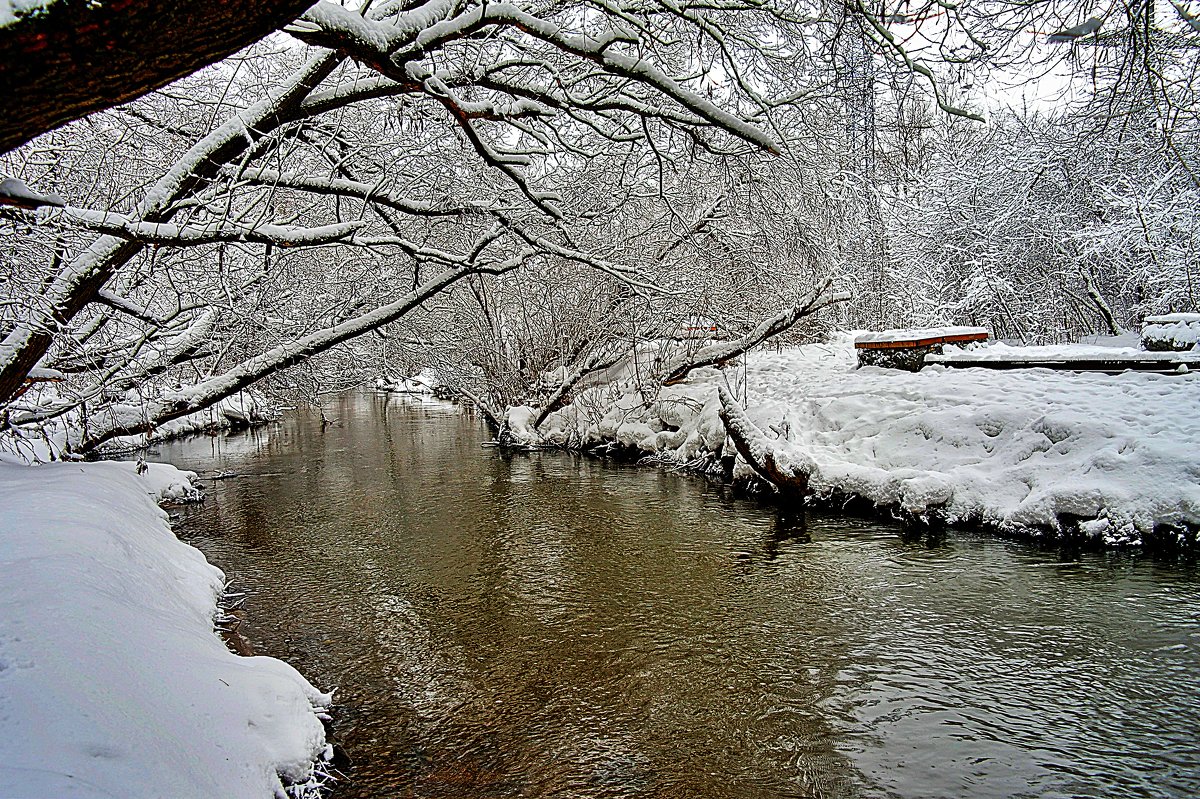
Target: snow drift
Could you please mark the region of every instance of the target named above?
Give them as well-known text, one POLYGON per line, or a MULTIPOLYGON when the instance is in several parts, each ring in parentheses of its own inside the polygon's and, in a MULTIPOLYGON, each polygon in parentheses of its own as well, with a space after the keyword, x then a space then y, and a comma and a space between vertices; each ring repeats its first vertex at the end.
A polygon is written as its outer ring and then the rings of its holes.
POLYGON ((320 716, 329 701, 288 664, 266 657, 240 658, 226 649, 212 625, 225 578, 198 550, 179 541, 171 532, 165 512, 154 503, 160 495, 181 497, 190 489, 189 474, 158 463, 139 476, 131 463, 52 464, 33 467, 0 461, 0 724, 0 795, 7 797, 97 797, 252 798, 315 793, 314 763, 327 751, 320 716))

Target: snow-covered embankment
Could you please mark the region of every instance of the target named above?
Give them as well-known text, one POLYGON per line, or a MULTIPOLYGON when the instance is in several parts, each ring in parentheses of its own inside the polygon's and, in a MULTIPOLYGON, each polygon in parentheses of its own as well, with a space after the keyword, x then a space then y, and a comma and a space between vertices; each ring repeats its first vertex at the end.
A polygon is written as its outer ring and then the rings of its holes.
MULTIPOLYGON (((696 370, 685 384, 662 389, 648 405, 638 393, 606 386, 607 397, 586 397, 548 419, 541 432, 550 443, 582 442, 585 447, 611 440, 669 463, 712 467, 735 450, 720 419, 717 387, 729 381, 738 399, 745 399, 747 416, 771 442, 775 459, 804 471, 809 491, 817 500, 856 497, 910 518, 982 525, 1006 532, 1041 535, 1078 535, 1109 545, 1146 543, 1155 537, 1194 543, 1200 515, 1200 374, 1160 375, 1129 372, 1117 375, 1034 369, 1006 371, 928 367, 917 373, 871 367, 856 369, 850 336, 841 336, 833 343, 751 354, 744 368, 696 370), (591 417, 579 409, 601 408, 591 417)), ((750 469, 739 455, 734 476, 749 476, 750 469)))
POLYGON ((131 463, 65 463, 31 466, 0 462, 0 728, 0 795, 7 797, 155 797, 249 799, 289 795, 316 795, 314 766, 327 749, 320 716, 330 701, 285 662, 265 657, 242 658, 228 651, 212 624, 225 578, 198 550, 177 540, 155 498, 180 496, 189 489, 188 474, 158 463, 139 476, 131 463))

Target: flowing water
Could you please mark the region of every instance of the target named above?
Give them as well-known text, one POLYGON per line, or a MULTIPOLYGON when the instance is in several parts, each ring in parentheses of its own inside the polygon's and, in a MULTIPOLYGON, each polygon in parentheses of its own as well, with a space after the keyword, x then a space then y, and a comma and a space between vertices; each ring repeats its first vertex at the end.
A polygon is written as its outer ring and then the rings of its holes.
POLYGON ((555 453, 510 456, 481 448, 487 431, 453 406, 352 393, 327 410, 341 425, 322 428, 317 418, 300 415, 268 430, 164 444, 157 457, 210 476, 207 502, 180 510, 176 529, 224 570, 246 597, 246 633, 260 653, 287 658, 321 689, 337 688, 334 733, 353 762, 332 797, 1112 797, 1200 795, 1200 584, 1194 569, 1123 554, 1068 556, 982 535, 955 533, 936 540, 906 537, 892 524, 826 515, 791 518, 697 478, 555 453))

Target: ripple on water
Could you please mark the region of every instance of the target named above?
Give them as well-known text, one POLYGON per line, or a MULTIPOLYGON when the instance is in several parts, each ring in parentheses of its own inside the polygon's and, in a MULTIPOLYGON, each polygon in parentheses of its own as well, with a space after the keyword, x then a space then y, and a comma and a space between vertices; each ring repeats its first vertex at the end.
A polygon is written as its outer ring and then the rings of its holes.
POLYGON ((892 525, 826 514, 797 519, 728 495, 702 480, 551 453, 511 456, 480 449, 484 431, 450 406, 408 405, 373 394, 345 395, 333 413, 344 426, 321 429, 314 419, 296 418, 270 431, 165 445, 161 457, 208 474, 225 469, 247 476, 216 482, 206 505, 184 511, 179 529, 248 592, 249 634, 260 651, 287 658, 322 688, 338 687, 335 732, 355 764, 333 797, 828 797, 1191 796, 1200 794, 1200 593, 1190 570, 1120 555, 1071 558, 1008 542, 962 534, 913 541, 892 525))

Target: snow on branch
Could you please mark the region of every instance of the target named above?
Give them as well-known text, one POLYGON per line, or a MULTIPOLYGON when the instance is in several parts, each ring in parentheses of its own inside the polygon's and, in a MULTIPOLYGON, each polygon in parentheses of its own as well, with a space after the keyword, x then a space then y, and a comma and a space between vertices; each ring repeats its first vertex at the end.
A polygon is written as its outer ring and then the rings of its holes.
POLYGON ((531 427, 535 430, 542 424, 549 415, 563 406, 565 398, 584 377, 609 368, 616 364, 628 353, 624 350, 617 350, 606 353, 601 350, 593 352, 568 373, 557 388, 540 406, 531 423, 531 427))
MULTIPOLYGON (((556 195, 535 190, 516 167, 530 166, 532 162, 528 156, 503 151, 484 140, 472 124, 472 120, 486 118, 482 113, 485 104, 465 101, 454 92, 445 81, 427 68, 411 61, 407 66, 407 71, 413 79, 421 81, 427 92, 444 106, 482 159, 508 176, 533 204, 548 215, 556 219, 562 219, 562 213, 550 202, 561 199, 556 195)), ((513 104, 526 103, 545 112, 533 115, 548 115, 552 113, 536 103, 519 100, 513 104)))
POLYGON ((474 393, 464 386, 460 385, 454 385, 451 390, 471 402, 480 413, 484 415, 485 420, 492 430, 500 430, 502 426, 501 418, 503 414, 495 408, 484 398, 474 393))
POLYGON ((662 294, 668 293, 663 287, 643 279, 639 271, 631 267, 601 258, 579 249, 562 246, 544 237, 528 231, 521 225, 497 210, 492 213, 503 221, 513 233, 531 245, 551 255, 588 266, 609 275, 634 288, 653 293, 662 294))
POLYGON ((138 304, 107 289, 103 289, 97 292, 96 299, 101 303, 113 309, 155 326, 161 326, 164 322, 143 306, 138 304))
MULTIPOLYGON (((427 67, 418 67, 417 60, 456 41, 461 41, 491 27, 512 27, 561 51, 597 64, 604 72, 654 88, 702 120, 776 155, 781 149, 775 139, 752 124, 684 86, 647 59, 624 53, 614 45, 635 43, 638 37, 624 30, 595 37, 568 33, 551 21, 536 16, 510 3, 485 3, 453 16, 430 13, 421 19, 432 23, 407 40, 396 25, 365 19, 328 2, 320 2, 305 16, 306 24, 288 30, 303 41, 343 51, 384 75, 405 84, 414 79, 424 83, 434 73, 427 67), (414 70, 424 70, 426 74, 414 74, 414 70)), ((517 103, 504 109, 510 117, 515 113, 545 115, 547 109, 539 103, 532 106, 517 103)), ((500 107, 476 108, 458 101, 458 113, 496 114, 500 107)), ((432 87, 434 96, 439 96, 439 87, 432 87)))
POLYGON ((421 86, 410 81, 399 81, 383 76, 372 79, 359 80, 325 91, 313 93, 301 102, 292 112, 283 117, 283 121, 291 122, 314 117, 365 100, 392 97, 403 94, 417 93, 421 91, 421 86))
POLYGON ((326 0, 321 0, 308 9, 300 19, 285 27, 285 31, 303 40, 306 36, 310 38, 322 32, 328 37, 345 42, 352 42, 360 48, 374 50, 385 53, 391 50, 404 34, 392 24, 370 20, 356 12, 326 0))
POLYGON ((445 269, 402 297, 335 324, 273 347, 226 370, 185 388, 165 394, 149 408, 144 418, 90 431, 75 449, 79 452, 87 452, 114 438, 148 431, 165 422, 205 408, 265 377, 292 366, 342 343, 396 321, 466 276, 483 272, 499 273, 517 268, 536 255, 531 249, 524 249, 501 262, 470 263, 445 269))
POLYGON ((431 0, 413 8, 399 11, 391 22, 383 18, 394 12, 396 3, 387 3, 367 13, 365 17, 360 13, 327 0, 319 0, 304 13, 301 18, 283 29, 302 41, 335 49, 351 44, 383 54, 387 54, 410 42, 424 31, 449 17, 460 5, 453 0, 431 0))
POLYGON ((726 111, 700 95, 687 89, 647 60, 622 53, 613 48, 614 39, 565 34, 556 24, 533 16, 511 4, 501 3, 484 5, 479 12, 489 22, 509 24, 564 51, 595 62, 608 72, 652 86, 702 118, 736 136, 750 142, 771 153, 778 154, 781 148, 772 137, 739 117, 726 111))
POLYGON ((243 226, 219 222, 194 225, 181 225, 132 219, 120 214, 68 207, 59 212, 62 219, 108 235, 141 243, 184 247, 216 243, 239 242, 273 244, 283 247, 320 245, 344 241, 365 225, 361 220, 307 228, 303 228, 266 224, 243 226))
MULTIPOLYGON (((334 70, 344 59, 335 53, 319 53, 264 99, 241 110, 194 145, 172 165, 138 203, 131 216, 149 222, 167 222, 175 212, 174 204, 207 182, 216 172, 296 114, 303 102, 334 70)), ((127 237, 103 235, 79 253, 53 277, 43 294, 44 299, 25 322, 14 326, 0 342, 0 402, 9 401, 21 388, 25 376, 49 350, 53 337, 51 331, 59 329, 95 299, 96 292, 141 250, 142 244, 127 237)), ((335 98, 329 102, 329 108, 350 100, 335 98)))
POLYGON ((745 335, 737 339, 715 343, 702 348, 693 355, 672 366, 663 384, 668 385, 684 380, 691 371, 697 368, 718 365, 744 353, 766 340, 788 330, 804 318, 829 305, 851 299, 849 292, 829 292, 832 279, 826 278, 794 305, 763 321, 745 335))
POLYGON ((725 386, 718 386, 718 392, 721 404, 719 415, 738 453, 759 476, 778 488, 781 492, 794 498, 802 498, 808 491, 809 476, 815 469, 815 465, 809 458, 803 457, 796 459, 785 454, 750 420, 745 411, 725 386))
POLYGON ((323 179, 297 173, 284 173, 266 168, 257 168, 240 172, 239 179, 255 184, 292 189, 319 194, 353 197, 409 214, 423 216, 455 216, 474 209, 467 206, 445 206, 427 201, 395 196, 381 189, 379 185, 344 179, 323 179))

